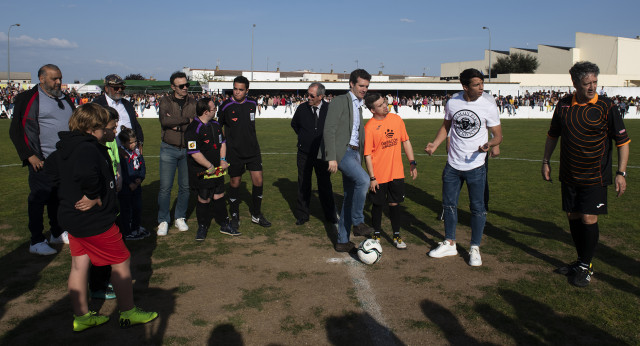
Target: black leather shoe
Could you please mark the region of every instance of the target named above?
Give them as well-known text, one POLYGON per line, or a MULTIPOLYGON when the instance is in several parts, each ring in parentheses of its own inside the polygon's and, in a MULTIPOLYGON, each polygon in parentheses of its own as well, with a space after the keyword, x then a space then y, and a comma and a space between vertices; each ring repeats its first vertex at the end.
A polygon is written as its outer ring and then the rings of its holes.
POLYGON ((298 225, 302 225, 310 220, 307 218, 299 218, 297 219, 295 224, 298 225))
POLYGON ((373 228, 370 227, 363 223, 360 224, 355 226, 353 226, 353 234, 357 236, 367 236, 371 235, 374 231, 373 228))
POLYGON ((335 247, 335 251, 340 252, 349 252, 356 247, 354 243, 349 241, 350 242, 344 243, 336 243, 335 247))

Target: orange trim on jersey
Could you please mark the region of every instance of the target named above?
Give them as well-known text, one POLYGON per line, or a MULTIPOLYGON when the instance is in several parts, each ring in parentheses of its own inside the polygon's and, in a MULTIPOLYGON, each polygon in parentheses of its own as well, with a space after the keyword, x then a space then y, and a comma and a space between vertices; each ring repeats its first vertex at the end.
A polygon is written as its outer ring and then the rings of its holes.
POLYGON ((627 142, 617 145, 615 146, 620 147, 627 145, 631 142, 630 138, 627 142))
POLYGON ((583 104, 580 104, 577 102, 575 93, 574 92, 572 99, 571 106, 580 105, 582 106, 587 104, 588 103, 594 104, 598 101, 598 95, 596 92, 596 95, 590 100, 588 102, 583 104))

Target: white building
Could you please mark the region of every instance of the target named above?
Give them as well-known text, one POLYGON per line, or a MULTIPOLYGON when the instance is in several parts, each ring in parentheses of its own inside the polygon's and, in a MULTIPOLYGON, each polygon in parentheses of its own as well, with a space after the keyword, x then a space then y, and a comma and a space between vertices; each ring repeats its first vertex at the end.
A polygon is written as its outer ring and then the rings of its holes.
POLYGON ((511 74, 499 75, 490 81, 495 82, 518 83, 522 86, 540 86, 559 87, 572 85, 568 71, 573 64, 579 61, 591 61, 600 67, 599 86, 616 87, 640 86, 640 65, 636 62, 640 54, 640 37, 630 38, 576 32, 575 47, 564 47, 540 44, 537 49, 511 48, 507 51, 491 50, 491 62, 489 62, 489 51, 485 49, 484 60, 443 63, 441 67, 441 77, 448 78, 456 78, 465 68, 476 68, 488 75, 489 64, 493 65, 499 57, 507 57, 511 54, 520 53, 535 56, 540 64, 534 74, 511 74))
MULTIPOLYGON (((12 70, 11 75, 11 83, 16 84, 30 84, 31 82, 31 73, 29 72, 13 72, 12 70)), ((0 70, 0 85, 5 86, 6 86, 8 79, 8 75, 7 71, 1 72, 0 70)))

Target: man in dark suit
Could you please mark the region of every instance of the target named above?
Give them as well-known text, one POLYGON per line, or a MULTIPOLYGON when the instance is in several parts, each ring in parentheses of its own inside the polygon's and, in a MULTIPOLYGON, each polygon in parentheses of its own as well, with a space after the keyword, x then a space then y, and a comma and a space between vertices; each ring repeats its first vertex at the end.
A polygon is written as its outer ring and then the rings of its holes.
POLYGON ((109 106, 117 110, 119 115, 119 119, 117 124, 116 141, 122 125, 127 127, 133 129, 136 134, 136 138, 138 141, 138 147, 141 153, 144 142, 144 137, 142 129, 137 119, 137 115, 134 106, 131 102, 124 98, 125 82, 121 77, 115 74, 110 74, 104 78, 104 94, 96 98, 93 102, 105 107, 109 106))
POLYGON ((363 99, 368 89, 371 77, 369 73, 362 69, 356 69, 351 74, 349 80, 350 89, 348 93, 335 97, 329 107, 323 133, 324 138, 326 159, 329 165, 329 172, 334 173, 340 170, 342 174, 344 193, 344 198, 338 228, 337 242, 334 249, 339 252, 349 252, 355 247, 354 243, 349 241, 352 224, 354 235, 365 236, 373 233, 373 229, 365 225, 363 211, 365 201, 370 182, 369 176, 362 167, 362 158, 364 143, 364 125, 362 115, 363 99))
MULTIPOLYGON (((141 153, 144 141, 144 137, 142 129, 138 121, 134 106, 131 102, 124 98, 125 82, 118 74, 109 74, 104 79, 104 94, 96 98, 93 102, 104 107, 111 107, 117 111, 119 117, 116 129, 116 142, 105 144, 117 157, 118 151, 119 140, 117 136, 120 132, 123 125, 134 130, 138 143, 138 147, 141 153)), ((114 299, 116 296, 110 281, 111 273, 111 266, 99 266, 91 265, 89 275, 89 286, 91 293, 91 297, 95 299, 114 299)), ((140 227, 144 236, 149 234, 143 227, 140 227)), ((121 182, 120 174, 118 173, 116 178, 121 182)))
POLYGON ((325 160, 325 152, 323 142, 323 130, 329 104, 323 101, 325 93, 325 88, 323 84, 316 82, 310 85, 308 89, 308 101, 300 105, 296 110, 290 125, 298 136, 297 147, 298 187, 297 208, 294 214, 296 218, 296 225, 302 225, 309 220, 309 209, 311 190, 311 180, 313 171, 315 168, 319 196, 326 220, 333 224, 338 222, 337 218, 328 163, 325 160))

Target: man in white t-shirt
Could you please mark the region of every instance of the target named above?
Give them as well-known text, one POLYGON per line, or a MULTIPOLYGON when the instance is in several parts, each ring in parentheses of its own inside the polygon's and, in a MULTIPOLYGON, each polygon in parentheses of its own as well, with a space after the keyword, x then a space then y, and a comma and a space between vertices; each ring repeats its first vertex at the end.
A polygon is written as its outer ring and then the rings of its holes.
POLYGON ((446 103, 444 121, 433 142, 429 143, 424 149, 427 154, 432 155, 440 144, 445 140, 450 129, 450 145, 447 162, 442 175, 443 183, 443 202, 445 229, 445 240, 439 243, 438 247, 428 253, 430 257, 438 258, 457 255, 455 235, 457 223, 457 207, 459 194, 462 183, 466 181, 469 193, 471 214, 471 226, 472 232, 469 265, 478 267, 482 264, 479 248, 486 220, 486 212, 484 204, 484 194, 486 175, 485 158, 491 147, 499 145, 502 141, 502 132, 496 104, 493 98, 484 92, 483 74, 475 69, 466 69, 460 75, 460 80, 464 91, 456 94, 446 103), (489 130, 493 137, 488 141, 489 130))

